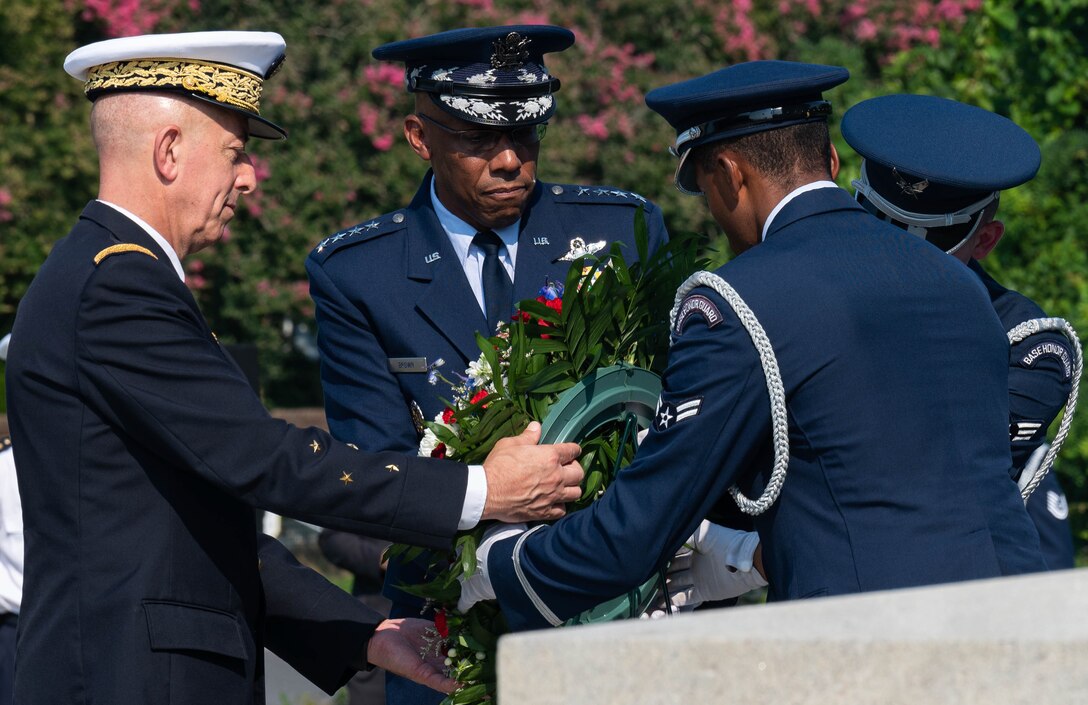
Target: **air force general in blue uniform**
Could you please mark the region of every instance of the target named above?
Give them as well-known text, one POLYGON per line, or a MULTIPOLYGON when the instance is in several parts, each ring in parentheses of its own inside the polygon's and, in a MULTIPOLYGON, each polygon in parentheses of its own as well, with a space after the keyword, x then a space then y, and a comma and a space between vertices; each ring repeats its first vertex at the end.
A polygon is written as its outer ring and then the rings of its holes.
POLYGON ((634 220, 640 206, 649 230, 651 252, 667 237, 659 209, 638 194, 616 188, 535 182, 535 165, 541 129, 554 112, 557 81, 543 65, 542 52, 565 50, 574 40, 569 30, 541 25, 456 30, 375 48, 375 58, 407 62, 409 90, 417 94, 417 114, 408 117, 409 142, 422 133, 431 166, 408 207, 363 221, 320 241, 306 262, 319 325, 322 381, 330 430, 338 438, 369 448, 413 452, 418 448, 420 415, 429 420, 442 410, 441 397, 450 395, 447 387, 428 382, 432 370, 454 380, 480 353, 474 335, 489 332, 481 277, 482 249, 473 242, 475 232, 490 226, 503 242, 499 255, 513 289, 505 302, 505 320, 518 300, 535 298, 548 279, 564 281, 571 261, 584 253, 606 254, 614 242, 626 243, 625 257, 634 259, 634 220), (475 188, 473 163, 485 171, 485 190, 509 185, 526 191, 513 197, 515 205, 503 211, 478 193, 466 197, 463 191, 475 188), (476 153, 466 141, 488 136, 510 136, 476 153), (449 135, 447 123, 477 135, 449 135))
MULTIPOLYGON (((548 280, 564 281, 571 261, 585 254, 606 254, 614 243, 625 243, 624 256, 633 261, 635 218, 645 219, 652 253, 667 237, 660 210, 640 195, 612 187, 544 183, 536 180, 536 161, 547 121, 554 113, 558 81, 544 66, 543 54, 567 49, 575 40, 570 30, 549 26, 508 26, 455 30, 380 46, 372 52, 376 59, 405 62, 407 89, 415 95, 415 112, 405 118, 405 135, 410 147, 431 166, 408 207, 363 221, 320 241, 306 262, 318 322, 322 380, 328 424, 333 436, 371 450, 416 452, 424 419, 432 419, 444 409, 440 398, 450 396, 449 387, 434 383, 433 372, 455 381, 480 354, 476 333, 490 334, 498 320, 509 319, 515 302, 536 297, 548 280)), ((423 602, 396 587, 421 581, 423 568, 391 560, 384 592, 393 602, 392 617, 418 615, 423 602)), ((437 696, 391 675, 386 681, 389 702, 438 702, 437 696)))
MULTIPOLYGON (((1008 119, 985 110, 936 96, 890 95, 866 100, 847 111, 842 122, 843 137, 864 159, 855 197, 877 216, 923 238, 967 265, 979 277, 1006 332, 1025 322, 1045 318, 1047 314, 1031 299, 998 283, 979 262, 992 251, 1004 234, 1004 226, 996 216, 1001 191, 1029 181, 1038 170, 1042 155, 1032 136, 1008 119)), ((1048 428, 1069 400, 1076 354, 1070 340, 1059 331, 1043 330, 1010 346, 1008 374, 1012 470, 1024 487, 1034 474, 1050 446, 1046 442, 1048 428)), ((1036 526, 1049 569, 1074 567, 1074 554, 1067 502, 1054 472, 1049 472, 1028 499, 1027 508, 1036 526)))
MULTIPOLYGON (((690 193, 704 192, 710 209, 739 254, 716 272, 741 298, 766 335, 780 371, 789 446, 787 473, 776 502, 755 518, 771 600, 798 599, 1023 573, 1043 569, 1037 536, 1009 473, 1007 343, 984 289, 972 272, 921 240, 879 221, 830 180, 838 165, 824 124, 830 108, 820 94, 848 79, 845 68, 771 61, 741 64, 650 92, 646 101, 678 130, 678 187, 690 193)), ((701 285, 689 291, 675 314, 672 347, 656 420, 634 460, 596 504, 559 522, 492 543, 486 558, 487 575, 513 629, 552 625, 642 582, 683 543, 735 483, 749 497, 759 496, 768 483, 775 449, 767 377, 753 338, 719 289, 701 285)))

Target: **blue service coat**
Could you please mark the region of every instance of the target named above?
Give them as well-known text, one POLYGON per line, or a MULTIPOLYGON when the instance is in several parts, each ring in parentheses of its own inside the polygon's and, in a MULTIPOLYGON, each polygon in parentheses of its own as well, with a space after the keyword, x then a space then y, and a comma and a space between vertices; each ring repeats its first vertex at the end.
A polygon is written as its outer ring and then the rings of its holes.
MULTIPOLYGON (((1001 326, 979 282, 966 268, 920 239, 873 219, 844 190, 820 189, 800 195, 778 212, 765 241, 729 262, 717 272, 737 290, 761 322, 775 350, 785 388, 790 442, 789 471, 777 502, 756 520, 772 600, 796 599, 996 576, 1044 569, 1037 537, 1009 473, 1007 347, 1001 326)), ((765 379, 755 347, 730 307, 714 291, 699 287, 689 294, 690 315, 678 317, 657 419, 634 459, 597 503, 536 532, 496 543, 490 553, 487 570, 512 629, 543 627, 569 617, 642 582, 682 544, 717 501, 731 501, 726 489, 735 482, 753 499, 763 490, 772 459, 770 412, 765 379)))
MULTIPOLYGON (((409 407, 414 401, 427 421, 443 410, 440 398, 450 396, 449 386, 428 384, 427 368, 441 360, 440 374, 454 381, 480 354, 474 335, 488 326, 454 250, 433 209, 430 196, 430 172, 407 208, 363 222, 322 241, 305 262, 315 303, 327 421, 333 436, 368 449, 416 452, 420 436, 409 407), (399 371, 393 372, 390 360, 427 361, 399 371)), ((559 259, 571 251, 571 240, 580 237, 587 243, 603 243, 602 256, 614 242, 626 242, 625 258, 632 262, 637 257, 633 237, 636 206, 644 206, 652 253, 667 237, 660 210, 641 196, 614 188, 538 183, 521 222, 514 282, 514 301, 536 297, 547 279, 564 281, 570 262, 559 259)))
MULTIPOLYGON (((443 408, 440 398, 450 396, 449 386, 429 384, 426 368, 443 359, 439 372, 453 380, 481 355, 474 336, 487 325, 452 246, 433 209, 430 194, 432 174, 428 173, 408 208, 365 221, 320 242, 306 261, 318 324, 322 384, 329 427, 333 437, 358 444, 362 449, 416 452, 421 432, 411 418, 411 403, 417 403, 425 419, 432 420, 443 408), (394 373, 395 359, 427 360, 410 371, 394 373)), ((602 243, 602 256, 614 242, 626 243, 625 258, 632 262, 637 256, 633 237, 636 206, 643 206, 651 253, 668 238, 659 208, 639 195, 612 188, 538 183, 521 222, 514 280, 515 301, 536 297, 547 279, 564 281, 571 262, 560 259, 571 251, 574 237, 589 243, 602 243)), ((405 574, 395 561, 387 576, 385 593, 394 601, 394 615, 416 612, 421 601, 395 589, 395 585, 417 581, 419 573, 405 574)))
MULTIPOLYGON (((1010 438, 1014 473, 1018 476, 1030 456, 1047 439, 1047 430, 1067 402, 1070 391, 1074 358, 1068 341, 1061 333, 1041 332, 1012 346, 1010 351, 1009 370, 1010 438)), ((1039 534, 1043 554, 1050 569, 1073 568, 1075 560, 1068 503, 1053 468, 1028 500, 1027 508, 1039 534)), ((1003 326, 1008 330, 1025 321, 1046 316, 1045 312, 1034 302, 1021 294, 1006 288, 991 277, 976 259, 968 264, 983 283, 1003 326)))
POLYGON ((25 519, 26 559, 14 699, 23 705, 67 703, 261 703, 262 647, 267 644, 329 693, 347 679, 349 661, 361 652, 379 617, 313 574, 291 565, 279 544, 260 542, 255 532, 254 506, 324 525, 438 547, 449 544, 455 532, 467 481, 467 468, 459 464, 353 450, 321 430, 297 428, 269 416, 242 373, 214 338, 190 293, 159 246, 134 223, 111 207, 92 201, 68 236, 55 246, 19 306, 6 371, 12 436, 19 448, 17 466, 25 519))

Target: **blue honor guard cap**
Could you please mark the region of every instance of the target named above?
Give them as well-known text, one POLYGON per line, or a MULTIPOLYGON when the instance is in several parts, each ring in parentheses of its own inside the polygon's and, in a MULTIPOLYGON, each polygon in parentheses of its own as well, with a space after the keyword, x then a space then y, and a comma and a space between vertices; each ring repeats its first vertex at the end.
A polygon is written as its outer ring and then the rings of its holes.
POLYGON ((443 111, 464 121, 493 127, 510 128, 546 122, 555 112, 554 93, 560 88, 560 81, 548 73, 543 60, 544 53, 563 51, 574 43, 574 34, 563 27, 544 25, 510 25, 494 27, 457 29, 427 36, 384 44, 373 50, 372 55, 377 60, 405 62, 406 68, 405 86, 409 92, 426 92, 443 111))
POLYGON ((830 102, 824 99, 822 93, 845 82, 850 77, 847 69, 835 66, 768 60, 736 64, 703 76, 654 89, 646 95, 646 105, 666 119, 677 132, 677 138, 669 150, 680 159, 675 176, 675 184, 680 191, 694 196, 700 193, 695 177, 695 167, 689 156, 696 147, 760 132, 794 125, 827 120, 832 111, 830 102))
POLYGON ((92 102, 100 96, 116 92, 154 91, 179 94, 241 114, 247 118, 250 136, 269 139, 284 139, 287 131, 260 115, 260 100, 264 82, 274 74, 285 58, 286 43, 280 34, 272 32, 244 31, 208 31, 184 33, 143 35, 111 39, 80 47, 68 55, 64 63, 65 72, 84 82, 84 93, 92 102))
POLYGON ((863 159, 860 177, 852 182, 858 200, 873 214, 929 241, 952 254, 972 236, 983 220, 978 215, 999 199, 1000 191, 1025 183, 1035 176, 1041 164, 1041 151, 1032 137, 1009 119, 980 108, 938 97, 923 95, 891 95, 865 100, 845 112, 841 127, 844 139, 863 159))

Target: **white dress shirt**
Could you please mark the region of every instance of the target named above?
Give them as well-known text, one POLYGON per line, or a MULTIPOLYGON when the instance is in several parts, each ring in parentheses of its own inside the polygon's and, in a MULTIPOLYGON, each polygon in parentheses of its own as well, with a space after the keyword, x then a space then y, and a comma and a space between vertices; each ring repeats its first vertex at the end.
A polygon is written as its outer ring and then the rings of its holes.
POLYGON ((20 609, 23 580, 24 542, 21 504, 12 447, 0 451, 0 612, 18 613, 20 609))
POLYGON ((825 188, 839 188, 837 184, 828 180, 821 180, 809 183, 795 189, 785 196, 775 207, 771 212, 762 230, 761 240, 765 240, 771 224, 776 215, 791 201, 798 196, 809 191, 825 188))

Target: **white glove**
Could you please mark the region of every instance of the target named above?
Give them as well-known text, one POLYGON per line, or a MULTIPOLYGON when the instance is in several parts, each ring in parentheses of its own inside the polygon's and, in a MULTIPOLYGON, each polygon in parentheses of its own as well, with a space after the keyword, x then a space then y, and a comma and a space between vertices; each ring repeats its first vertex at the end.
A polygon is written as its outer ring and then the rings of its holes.
POLYGON ((467 577, 463 575, 458 578, 461 585, 461 594, 458 600, 457 609, 463 613, 481 600, 496 599, 496 595, 487 572, 487 562, 490 548, 497 542, 523 533, 529 529, 525 523, 511 524, 497 523, 485 531, 483 538, 476 551, 477 569, 473 575, 467 577))
POLYGON ((736 597, 756 588, 766 586, 767 583, 753 566, 754 553, 759 544, 758 533, 734 530, 703 520, 689 541, 694 548, 689 579, 685 579, 682 570, 670 575, 670 582, 678 588, 670 596, 672 611, 678 611, 682 608, 693 608, 702 602, 720 600, 736 597))

